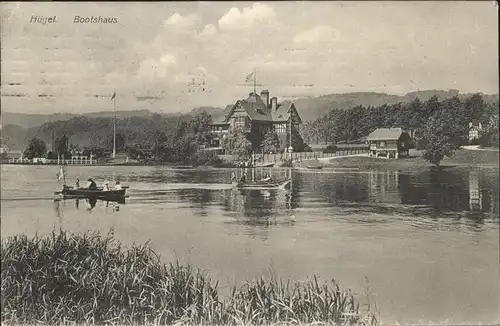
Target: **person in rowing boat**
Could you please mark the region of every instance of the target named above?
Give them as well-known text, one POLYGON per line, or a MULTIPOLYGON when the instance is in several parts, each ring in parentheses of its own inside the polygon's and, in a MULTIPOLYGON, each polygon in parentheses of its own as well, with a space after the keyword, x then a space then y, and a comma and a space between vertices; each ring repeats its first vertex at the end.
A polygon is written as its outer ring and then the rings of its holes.
POLYGON ((246 183, 247 181, 247 177, 246 173, 244 174, 243 175, 240 179, 240 183, 246 183))
POLYGON ((116 181, 115 185, 114 190, 121 190, 123 189, 119 181, 116 181))
POLYGON ((265 173, 264 179, 263 177, 261 180, 261 181, 266 182, 271 182, 272 178, 267 174, 269 173, 265 173))
POLYGON ((79 179, 80 178, 77 178, 75 184, 75 189, 79 189, 80 188, 79 179))
POLYGON ((103 191, 110 191, 109 185, 109 181, 106 180, 104 183, 103 187, 103 191))
POLYGON ((234 171, 231 173, 230 183, 234 183, 236 179, 236 175, 234 171))
POLYGON ((88 179, 89 184, 87 188, 90 190, 97 190, 97 185, 93 179, 91 178, 88 179))

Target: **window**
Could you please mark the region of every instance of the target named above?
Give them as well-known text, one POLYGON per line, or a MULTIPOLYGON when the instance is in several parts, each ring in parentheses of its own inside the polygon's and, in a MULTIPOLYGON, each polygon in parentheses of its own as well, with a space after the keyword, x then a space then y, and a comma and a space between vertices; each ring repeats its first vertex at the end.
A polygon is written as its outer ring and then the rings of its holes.
POLYGON ((233 125, 237 128, 243 128, 245 127, 246 117, 236 117, 235 120, 235 125, 233 125))
POLYGON ((282 123, 275 125, 275 129, 277 133, 286 133, 286 124, 282 123))
POLYGON ((379 143, 379 147, 384 148, 382 147, 386 147, 386 142, 384 141, 380 141, 379 143))

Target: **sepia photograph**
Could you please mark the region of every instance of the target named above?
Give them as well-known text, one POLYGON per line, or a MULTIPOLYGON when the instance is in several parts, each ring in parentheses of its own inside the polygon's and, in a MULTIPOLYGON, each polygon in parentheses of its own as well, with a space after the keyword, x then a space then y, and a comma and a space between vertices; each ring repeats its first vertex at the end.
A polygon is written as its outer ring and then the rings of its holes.
POLYGON ((499 62, 498 2, 494 1, 316 1, 18 2, 0 2, 0 150, 1 324, 6 325, 323 325, 362 326, 399 325, 500 325, 499 62))

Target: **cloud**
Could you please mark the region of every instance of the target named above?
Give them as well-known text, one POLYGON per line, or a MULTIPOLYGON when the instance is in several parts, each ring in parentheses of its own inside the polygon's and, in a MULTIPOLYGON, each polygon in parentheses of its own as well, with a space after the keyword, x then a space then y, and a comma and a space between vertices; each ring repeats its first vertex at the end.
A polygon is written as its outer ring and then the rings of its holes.
POLYGON ((340 31, 329 26, 325 25, 318 25, 306 31, 302 32, 298 34, 293 38, 293 42, 297 45, 303 45, 319 43, 328 43, 335 42, 340 40, 340 31))
POLYGON ((200 33, 200 36, 208 36, 213 35, 217 33, 217 28, 212 24, 207 24, 209 25, 205 25, 203 29, 200 33))
POLYGON ((28 94, 24 97, 2 96, 2 108, 21 111, 30 110, 54 111, 61 110, 101 110, 107 107, 97 100, 80 94, 111 94, 114 87, 120 94, 122 109, 137 106, 136 96, 159 96, 161 100, 140 102, 140 106, 157 111, 196 106, 198 101, 204 105, 223 105, 247 95, 249 88, 244 82, 245 77, 254 67, 258 72, 258 81, 278 97, 300 92, 308 95, 335 92, 369 90, 387 84, 387 92, 398 87, 407 92, 419 88, 458 88, 463 92, 498 92, 498 42, 490 41, 498 39, 498 16, 489 3, 457 3, 452 5, 436 2, 415 5, 398 3, 381 5, 375 2, 355 2, 346 6, 337 2, 270 2, 228 5, 222 2, 207 3, 185 2, 172 5, 166 3, 138 7, 132 3, 109 3, 99 6, 89 3, 67 5, 26 3, 7 4, 2 13, 2 82, 1 91, 10 94, 28 94), (72 20, 74 15, 91 16, 97 12, 102 16, 118 17, 119 25, 75 25, 72 20), (206 81, 211 93, 189 92, 189 82, 202 76, 206 81), (57 15, 58 23, 50 25, 26 24, 32 15, 47 16, 57 15), (49 103, 49 97, 39 97, 38 94, 52 94, 57 102, 49 103), (294 87, 311 84, 315 87, 294 87))
POLYGON ((195 30, 198 24, 200 23, 201 19, 198 14, 190 14, 183 16, 177 12, 172 14, 168 19, 164 21, 164 25, 171 31, 185 32, 189 32, 195 30))
POLYGON ((218 21, 219 27, 224 30, 237 30, 241 29, 250 28, 260 23, 273 22, 276 18, 276 13, 274 9, 266 4, 254 3, 252 7, 245 7, 241 11, 237 8, 233 7, 218 21))
POLYGON ((148 81, 152 81, 158 79, 166 79, 167 75, 171 68, 177 64, 175 57, 171 54, 166 54, 158 59, 149 59, 145 60, 140 63, 137 75, 141 79, 148 81))

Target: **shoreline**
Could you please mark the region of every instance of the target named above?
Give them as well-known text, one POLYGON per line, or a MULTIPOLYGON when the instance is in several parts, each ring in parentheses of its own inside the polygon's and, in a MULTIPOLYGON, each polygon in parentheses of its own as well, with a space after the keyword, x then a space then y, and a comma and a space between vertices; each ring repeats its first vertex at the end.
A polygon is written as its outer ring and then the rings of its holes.
MULTIPOLYGON (((354 155, 324 159, 318 163, 325 168, 348 168, 371 169, 383 169, 420 170, 446 170, 456 168, 499 168, 499 150, 495 150, 482 151, 461 149, 454 152, 453 157, 445 157, 442 161, 439 167, 428 162, 420 156, 412 156, 408 158, 391 159, 370 157, 366 155, 354 155)), ((305 161, 301 163, 302 168, 309 163, 315 161, 305 161)))
MULTIPOLYGON (((433 169, 468 168, 499 168, 499 149, 486 149, 482 150, 472 149, 460 149, 456 151, 452 157, 445 157, 442 161, 439 168, 428 162, 419 155, 413 156, 407 158, 391 159, 370 157, 364 153, 360 154, 342 155, 330 157, 324 157, 314 160, 302 160, 298 169, 305 169, 311 165, 320 165, 324 168, 347 168, 370 169, 433 169)), ((220 166, 203 165, 197 166, 173 163, 153 164, 134 162, 127 163, 107 163, 85 164, 66 164, 66 166, 83 166, 94 167, 117 166, 139 166, 166 167, 175 169, 194 170, 221 169, 231 168, 232 169, 245 169, 229 162, 226 162, 220 166)), ((58 166, 58 163, 14 163, 0 162, 0 165, 53 166, 58 166)), ((297 167, 290 167, 275 166, 271 167, 254 167, 258 169, 279 169, 288 168, 297 169, 297 167)))

